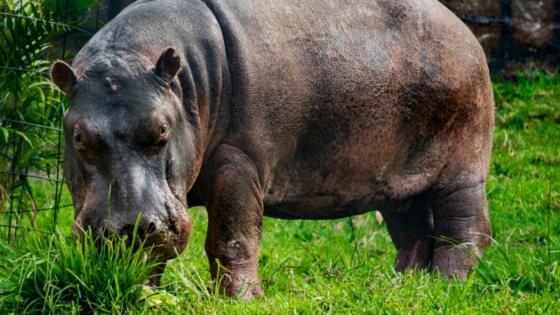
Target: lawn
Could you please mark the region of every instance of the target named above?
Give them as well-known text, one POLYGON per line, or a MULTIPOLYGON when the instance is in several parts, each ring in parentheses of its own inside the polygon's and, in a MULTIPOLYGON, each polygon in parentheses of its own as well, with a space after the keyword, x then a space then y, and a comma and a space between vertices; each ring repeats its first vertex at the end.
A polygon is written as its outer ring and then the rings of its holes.
MULTIPOLYGON (((193 234, 188 250, 170 263, 164 275, 162 287, 154 290, 145 287, 147 263, 141 253, 130 253, 116 240, 110 249, 100 253, 84 243, 77 244, 69 236, 72 212, 69 208, 61 211, 57 236, 30 235, 11 246, 2 243, 0 250, 6 253, 0 257, 0 313, 47 312, 106 312, 206 314, 285 314, 289 313, 314 314, 326 313, 377 314, 464 314, 483 313, 560 314, 560 75, 529 74, 520 76, 515 81, 495 83, 497 113, 493 161, 487 189, 495 241, 478 267, 464 282, 445 279, 420 271, 397 274, 393 269, 395 250, 384 225, 377 222, 374 213, 332 221, 291 221, 266 218, 260 254, 260 272, 265 297, 247 302, 222 297, 213 293, 204 246, 206 215, 204 208, 192 208, 193 234), (111 259, 105 263, 95 255, 111 259)), ((50 214, 44 213, 36 222, 49 231, 50 214)))

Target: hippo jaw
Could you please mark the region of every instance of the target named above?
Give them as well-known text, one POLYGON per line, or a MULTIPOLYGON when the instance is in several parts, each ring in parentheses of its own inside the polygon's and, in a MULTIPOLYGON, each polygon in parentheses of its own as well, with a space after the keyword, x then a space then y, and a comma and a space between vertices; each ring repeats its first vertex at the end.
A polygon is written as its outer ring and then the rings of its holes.
POLYGON ((64 131, 66 139, 64 157, 65 174, 75 205, 75 231, 91 229, 96 236, 106 234, 131 235, 139 218, 137 235, 151 248, 156 259, 162 261, 175 257, 186 248, 191 232, 191 223, 188 215, 186 198, 195 162, 194 132, 187 122, 182 105, 182 91, 176 76, 181 67, 181 58, 170 48, 164 51, 155 65, 135 64, 119 56, 100 56, 78 74, 68 65, 59 61, 52 65, 51 76, 55 84, 69 96, 70 106, 64 118, 64 131))

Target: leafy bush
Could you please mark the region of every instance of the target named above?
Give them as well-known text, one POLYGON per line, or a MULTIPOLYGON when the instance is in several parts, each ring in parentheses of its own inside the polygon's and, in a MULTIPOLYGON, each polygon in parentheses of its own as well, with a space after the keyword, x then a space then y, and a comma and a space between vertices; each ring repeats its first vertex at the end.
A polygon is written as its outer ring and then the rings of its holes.
POLYGON ((55 89, 49 78, 49 68, 52 59, 72 56, 71 41, 66 39, 92 34, 77 26, 92 24, 92 17, 88 13, 94 3, 92 0, 68 1, 62 0, 7 0, 2 2, 0 37, 0 227, 9 227, 8 235, 15 233, 13 226, 21 223, 24 217, 29 219, 27 227, 34 226, 34 218, 39 208, 48 209, 59 205, 61 192, 60 153, 63 149, 60 128, 66 103, 60 92, 55 89), (46 180, 51 186, 47 188, 43 184, 40 189, 49 189, 49 194, 55 198, 48 198, 46 204, 36 204, 36 193, 32 179, 46 180), (3 213, 8 207, 12 211, 3 213))

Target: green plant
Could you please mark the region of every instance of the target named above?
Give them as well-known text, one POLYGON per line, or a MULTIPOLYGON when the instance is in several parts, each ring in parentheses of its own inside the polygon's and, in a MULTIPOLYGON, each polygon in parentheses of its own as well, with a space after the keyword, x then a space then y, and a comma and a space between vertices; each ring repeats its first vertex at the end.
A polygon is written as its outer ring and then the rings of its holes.
MULTIPOLYGON (((63 106, 59 95, 49 82, 48 76, 49 62, 42 56, 50 46, 51 35, 62 33, 63 27, 49 20, 49 14, 38 1, 14 1, 8 0, 3 5, 0 35, 0 101, 0 140, 1 154, 0 185, 6 191, 10 191, 13 198, 33 200, 33 193, 26 178, 15 174, 26 174, 32 170, 45 170, 47 175, 53 171, 57 163, 56 150, 57 136, 50 131, 58 126, 62 115, 63 106), (44 125, 51 128, 37 128, 31 125, 44 125), (18 163, 11 163, 12 159, 18 163)), ((8 194, 5 193, 0 209, 5 208, 8 194)), ((26 203, 36 209, 35 203, 26 203)))
MULTIPOLYGON (((144 310, 145 306, 144 300, 149 298, 144 288, 152 271, 158 265, 149 260, 150 250, 141 244, 135 247, 129 246, 127 239, 111 238, 96 243, 90 231, 78 239, 65 236, 58 233, 48 237, 36 232, 28 235, 18 243, 16 249, 1 242, 0 250, 7 256, 0 260, 0 313, 71 313, 78 314, 101 313, 121 313, 144 310)), ((131 239, 137 239, 134 234, 131 239)))
POLYGON ((84 32, 79 26, 91 24, 91 17, 87 12, 95 2, 91 0, 70 1, 60 0, 7 0, 2 2, 0 29, 0 227, 7 228, 8 239, 19 228, 29 228, 35 225, 35 216, 40 209, 49 210, 60 205, 62 175, 60 170, 62 145, 61 122, 66 106, 65 100, 49 79, 50 60, 72 55, 67 46, 67 38, 84 32), (32 179, 45 180, 49 185, 50 194, 55 197, 47 200, 47 204, 38 204, 35 197, 37 193, 33 188, 32 179))

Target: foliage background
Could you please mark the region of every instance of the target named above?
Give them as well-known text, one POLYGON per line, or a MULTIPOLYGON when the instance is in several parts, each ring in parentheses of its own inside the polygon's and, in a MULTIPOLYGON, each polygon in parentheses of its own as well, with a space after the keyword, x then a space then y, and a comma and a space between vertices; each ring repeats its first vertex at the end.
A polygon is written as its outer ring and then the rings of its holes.
POLYGON ((69 1, 65 0, 6 0, 2 2, 0 40, 0 236, 10 239, 20 231, 31 228, 40 229, 36 223, 44 211, 53 212, 42 217, 51 216, 56 223, 59 209, 70 206, 69 200, 62 200, 63 189, 61 167, 62 136, 60 130, 61 122, 66 106, 65 99, 49 80, 49 68, 53 59, 71 59, 74 53, 95 31, 100 24, 98 5, 92 0, 69 1))

